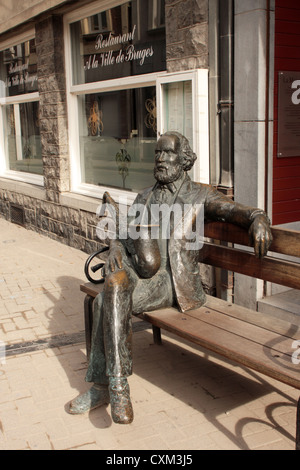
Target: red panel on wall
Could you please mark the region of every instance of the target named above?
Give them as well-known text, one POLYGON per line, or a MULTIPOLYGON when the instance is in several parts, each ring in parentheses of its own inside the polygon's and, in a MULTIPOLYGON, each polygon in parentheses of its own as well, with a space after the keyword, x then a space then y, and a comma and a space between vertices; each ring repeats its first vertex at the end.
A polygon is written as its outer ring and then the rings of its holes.
POLYGON ((274 225, 298 221, 300 220, 300 147, 299 150, 299 156, 279 158, 277 157, 278 149, 278 73, 286 71, 300 71, 300 3, 293 0, 276 0, 275 5, 275 50, 274 103, 274 137, 273 160, 273 215, 272 222, 274 225))

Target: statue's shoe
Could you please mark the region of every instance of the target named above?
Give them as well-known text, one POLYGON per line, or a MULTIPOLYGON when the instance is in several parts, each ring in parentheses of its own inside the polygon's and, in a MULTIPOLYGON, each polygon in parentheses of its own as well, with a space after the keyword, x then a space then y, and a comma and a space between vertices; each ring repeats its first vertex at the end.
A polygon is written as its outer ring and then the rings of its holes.
POLYGON ((133 410, 131 401, 130 396, 130 391, 128 383, 126 378, 122 377, 111 377, 109 381, 109 390, 111 409, 111 415, 114 422, 120 424, 130 424, 133 420, 133 410))
POLYGON ((86 412, 94 409, 105 404, 108 404, 110 400, 109 395, 108 386, 94 384, 88 391, 80 395, 70 402, 68 411, 72 414, 82 414, 86 412))

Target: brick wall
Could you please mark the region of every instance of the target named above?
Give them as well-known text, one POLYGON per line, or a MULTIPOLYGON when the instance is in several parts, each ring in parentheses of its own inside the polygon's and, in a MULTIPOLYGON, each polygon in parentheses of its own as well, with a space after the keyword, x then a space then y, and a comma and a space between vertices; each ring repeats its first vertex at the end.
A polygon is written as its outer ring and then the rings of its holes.
POLYGON ((295 2, 291 0, 276 0, 275 5, 275 49, 274 53, 275 57, 274 66, 274 137, 273 160, 273 192, 272 223, 275 225, 300 221, 300 148, 299 151, 299 156, 278 158, 277 156, 278 148, 278 113, 278 76, 279 72, 288 71, 300 71, 300 7, 299 2, 295 2))

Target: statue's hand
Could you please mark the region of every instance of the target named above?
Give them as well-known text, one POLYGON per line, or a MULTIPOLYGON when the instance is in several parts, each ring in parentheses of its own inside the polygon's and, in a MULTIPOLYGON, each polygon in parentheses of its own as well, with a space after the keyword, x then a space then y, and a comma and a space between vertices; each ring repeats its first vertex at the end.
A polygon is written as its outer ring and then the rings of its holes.
POLYGON ((124 250, 123 246, 121 242, 117 240, 112 240, 110 244, 109 254, 105 265, 105 275, 106 275, 117 270, 118 269, 122 269, 123 267, 123 260, 124 250))
POLYGON ((249 234, 251 242, 254 246, 254 251, 257 258, 262 258, 266 255, 269 248, 272 242, 272 237, 269 220, 264 214, 258 214, 254 219, 249 229, 249 234))

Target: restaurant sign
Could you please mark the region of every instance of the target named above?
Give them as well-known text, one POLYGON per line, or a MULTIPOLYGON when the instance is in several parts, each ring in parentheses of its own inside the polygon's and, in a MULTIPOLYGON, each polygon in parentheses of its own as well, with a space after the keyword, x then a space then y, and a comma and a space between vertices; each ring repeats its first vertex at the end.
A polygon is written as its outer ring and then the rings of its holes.
POLYGON ((166 60, 165 31, 164 27, 153 27, 149 30, 149 24, 155 24, 148 9, 144 10, 138 8, 137 1, 133 1, 82 19, 70 24, 72 55, 73 81, 75 85, 148 73, 162 71, 166 69, 166 60))
POLYGON ((2 92, 4 91, 5 96, 12 96, 37 91, 37 67, 35 49, 35 39, 30 40, 15 46, 11 47, 0 52, 2 92))
POLYGON ((138 50, 135 49, 135 45, 128 43, 134 40, 136 29, 136 25, 135 25, 130 33, 121 34, 114 36, 110 32, 108 38, 104 38, 104 34, 99 34, 96 39, 95 46, 95 50, 101 51, 97 54, 90 55, 84 66, 85 70, 117 64, 120 64, 124 62, 129 62, 135 60, 137 61, 141 67, 144 63, 146 58, 152 57, 154 53, 152 45, 138 50), (111 49, 107 50, 107 48, 114 47, 117 45, 122 45, 127 45, 125 49, 121 48, 119 50, 111 49))

